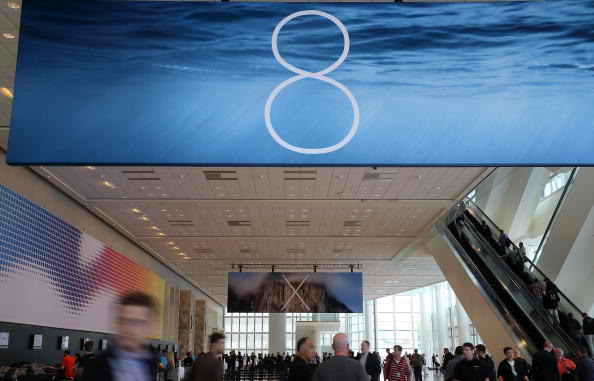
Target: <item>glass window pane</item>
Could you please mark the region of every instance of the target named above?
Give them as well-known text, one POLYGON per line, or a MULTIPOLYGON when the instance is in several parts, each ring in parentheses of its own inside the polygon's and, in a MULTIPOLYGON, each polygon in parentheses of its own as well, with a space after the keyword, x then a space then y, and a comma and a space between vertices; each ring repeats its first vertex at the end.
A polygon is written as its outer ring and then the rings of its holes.
POLYGON ((249 318, 247 322, 247 332, 254 332, 254 320, 253 318, 249 318))
POLYGON ((267 317, 265 318, 263 318, 263 327, 262 332, 268 332, 269 330, 269 324, 268 326, 269 318, 267 317))
POLYGON ((254 335, 252 334, 248 334, 247 339, 247 348, 251 349, 254 348, 254 335))
POLYGON ((240 334, 239 345, 240 348, 246 348, 246 334, 242 334, 244 333, 240 334))
MULTIPOLYGON (((264 349, 268 349, 268 335, 266 332, 262 337, 262 348, 264 349)), ((267 354, 267 351, 266 352, 267 354)))

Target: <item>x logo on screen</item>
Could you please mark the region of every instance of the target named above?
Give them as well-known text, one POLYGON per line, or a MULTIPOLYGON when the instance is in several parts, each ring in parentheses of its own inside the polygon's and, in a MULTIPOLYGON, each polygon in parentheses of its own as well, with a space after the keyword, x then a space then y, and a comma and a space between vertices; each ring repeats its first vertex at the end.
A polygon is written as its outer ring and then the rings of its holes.
POLYGON ((283 278, 291 288, 294 292, 293 293, 282 308, 281 311, 284 310, 293 298, 295 296, 297 296, 308 311, 311 310, 298 293, 298 291, 309 277, 309 275, 306 276, 296 289, 293 286, 285 276, 286 275, 282 275, 283 278))

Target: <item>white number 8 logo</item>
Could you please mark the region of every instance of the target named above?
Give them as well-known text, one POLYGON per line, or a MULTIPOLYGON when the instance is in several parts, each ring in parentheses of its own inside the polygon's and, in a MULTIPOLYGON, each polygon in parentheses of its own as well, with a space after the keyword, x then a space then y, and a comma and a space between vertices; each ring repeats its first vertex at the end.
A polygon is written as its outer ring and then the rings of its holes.
POLYGON ((272 50, 277 61, 284 67, 298 75, 288 79, 280 84, 273 90, 268 99, 265 106, 265 121, 268 131, 276 142, 284 148, 303 154, 323 154, 335 151, 343 147, 351 141, 357 131, 359 124, 360 116, 358 103, 351 92, 343 85, 337 81, 324 76, 337 68, 344 62, 348 55, 350 45, 348 31, 342 22, 335 17, 325 12, 313 10, 307 10, 293 13, 281 20, 275 29, 272 35, 272 50), (326 82, 340 89, 347 97, 351 103, 353 110, 353 121, 351 129, 348 133, 341 141, 334 145, 322 148, 318 148, 314 149, 297 147, 288 143, 279 136, 272 125, 270 116, 272 104, 279 93, 287 86, 305 78, 312 78, 326 82), (295 67, 285 61, 278 51, 278 35, 283 26, 292 19, 306 15, 317 15, 328 19, 338 26, 343 35, 344 41, 344 46, 342 54, 335 63, 320 72, 314 73, 308 72, 295 67))

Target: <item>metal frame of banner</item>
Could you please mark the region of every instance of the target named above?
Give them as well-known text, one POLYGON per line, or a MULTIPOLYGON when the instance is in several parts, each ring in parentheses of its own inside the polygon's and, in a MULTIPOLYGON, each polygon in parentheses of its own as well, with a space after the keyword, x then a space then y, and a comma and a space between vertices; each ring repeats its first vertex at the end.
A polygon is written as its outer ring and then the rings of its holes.
POLYGON ((304 270, 313 269, 313 272, 317 272, 317 270, 350 270, 350 272, 354 272, 355 269, 360 271, 363 267, 362 264, 230 264, 231 269, 241 272, 245 269, 269 269, 273 272, 278 269, 291 270, 304 270))

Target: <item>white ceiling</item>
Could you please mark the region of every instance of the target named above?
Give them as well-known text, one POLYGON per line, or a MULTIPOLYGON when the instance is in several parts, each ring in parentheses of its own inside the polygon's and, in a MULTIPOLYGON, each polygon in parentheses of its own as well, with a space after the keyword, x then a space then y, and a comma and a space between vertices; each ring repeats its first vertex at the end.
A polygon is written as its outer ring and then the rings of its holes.
MULTIPOLYGON (((143 167, 36 167, 36 171, 144 248, 193 280, 222 303, 226 303, 227 275, 232 263, 317 264, 357 263, 363 266, 365 299, 401 292, 445 280, 432 256, 409 249, 446 210, 490 172, 488 168, 285 168, 279 167, 243 168, 143 167)), ((2 2, 0 6, 0 86, 13 89, 20 11, 2 2), (1 35, 6 32, 15 35, 16 39, 7 39, 1 35)), ((9 126, 11 99, 0 94, 0 126, 9 126)), ((6 147, 7 129, 0 128, 0 146, 6 147)))

